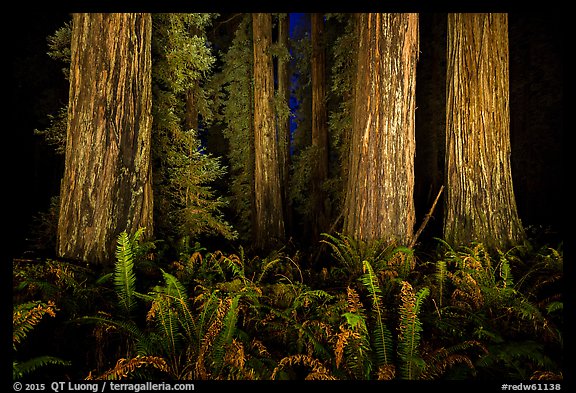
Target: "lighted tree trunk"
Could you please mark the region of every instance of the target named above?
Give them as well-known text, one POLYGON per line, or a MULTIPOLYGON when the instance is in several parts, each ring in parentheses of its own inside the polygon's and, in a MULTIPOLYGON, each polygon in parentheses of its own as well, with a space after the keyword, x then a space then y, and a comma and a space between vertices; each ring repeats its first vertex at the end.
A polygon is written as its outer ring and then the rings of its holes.
MULTIPOLYGON (((284 210, 285 228, 288 233, 291 230, 292 212, 289 195, 290 171, 291 160, 290 155, 291 137, 290 124, 290 118, 287 114, 286 116, 279 117, 278 126, 280 181, 281 185, 284 210)), ((289 105, 290 95, 290 86, 289 63, 288 59, 281 57, 278 60, 278 88, 277 93, 280 99, 284 100, 287 106, 289 105)), ((290 15, 286 14, 278 19, 278 40, 280 45, 288 51, 290 15)))
POLYGON ((414 188, 415 122, 415 81, 419 42, 417 14, 358 14, 357 18, 358 38, 358 58, 355 87, 355 99, 353 111, 353 123, 348 166, 349 170, 344 211, 344 234, 366 241, 379 240, 409 244, 413 235, 415 216, 413 197, 414 188))
POLYGON ((449 14, 448 21, 446 142, 446 183, 444 229, 444 236, 447 241, 457 244, 465 244, 473 241, 482 242, 488 247, 503 247, 519 242, 525 235, 517 212, 513 188, 510 159, 511 149, 510 140, 508 23, 507 14, 449 14))
POLYGON ((131 233, 144 226, 149 237, 152 232, 152 201, 150 157, 151 115, 151 18, 149 14, 73 14, 67 141, 64 176, 61 182, 61 200, 57 239, 59 256, 99 264, 113 263, 118 233, 125 230, 131 233))
POLYGON ((275 123, 275 116, 273 104, 274 90, 273 64, 270 49, 272 41, 272 16, 268 13, 254 13, 252 16, 253 28, 254 74, 254 132, 255 168, 255 247, 262 249, 273 247, 285 239, 280 179, 280 172, 278 158, 278 144, 275 123))
POLYGON ((314 222, 313 237, 318 238, 320 232, 328 230, 328 220, 325 200, 327 196, 322 187, 328 176, 328 130, 326 98, 325 56, 324 41, 324 15, 321 13, 311 13, 311 31, 312 51, 311 68, 312 100, 312 145, 314 148, 316 161, 314 164, 311 189, 316 213, 314 222))

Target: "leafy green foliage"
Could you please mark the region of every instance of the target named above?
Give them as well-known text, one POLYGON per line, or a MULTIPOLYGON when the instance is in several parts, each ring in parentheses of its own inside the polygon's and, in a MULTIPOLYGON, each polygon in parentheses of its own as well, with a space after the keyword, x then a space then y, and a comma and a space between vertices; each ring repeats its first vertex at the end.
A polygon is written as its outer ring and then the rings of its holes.
POLYGON ((369 297, 372 299, 372 311, 375 316, 375 326, 373 336, 374 347, 378 366, 387 365, 392 362, 391 356, 392 336, 386 325, 385 318, 385 312, 382 301, 382 292, 378 280, 372 267, 368 261, 363 261, 363 268, 365 272, 361 279, 362 283, 368 290, 369 297))
MULTIPOLYGON (((68 118, 67 105, 65 105, 59 109, 58 114, 48 114, 49 125, 47 129, 43 130, 34 130, 34 134, 42 136, 48 145, 53 147, 56 154, 61 155, 65 153, 67 133, 67 122, 68 118)), ((71 56, 71 22, 67 22, 47 38, 49 49, 47 53, 51 58, 64 64, 62 71, 66 80, 69 79, 71 56)))
POLYGON ((253 50, 251 32, 251 19, 250 14, 245 14, 242 19, 226 52, 221 54, 222 63, 222 71, 214 76, 211 82, 211 88, 218 93, 215 96, 215 105, 218 109, 218 121, 223 127, 223 135, 231 147, 228 151, 227 155, 230 166, 230 193, 232 197, 231 206, 235 215, 234 221, 244 241, 250 239, 252 206, 251 198, 253 191, 254 162, 252 113, 253 109, 252 72, 253 66, 253 50))
POLYGON ((224 176, 226 169, 217 158, 206 152, 199 138, 201 125, 199 118, 208 123, 213 116, 203 84, 207 81, 215 57, 211 54, 204 31, 213 18, 214 14, 154 14, 153 19, 154 24, 152 50, 156 60, 153 65, 153 113, 152 154, 155 170, 155 201, 157 228, 166 238, 197 237, 204 234, 219 235, 232 239, 236 237, 236 233, 224 218, 221 210, 227 205, 226 201, 214 191, 211 185, 224 176))
MULTIPOLYGON (((489 253, 479 244, 454 249, 443 242, 442 258, 415 266, 409 250, 391 246, 371 249, 353 246, 349 239, 333 236, 333 262, 348 261, 352 264, 363 256, 361 273, 344 288, 339 276, 327 274, 321 290, 308 271, 299 268, 299 255, 291 257, 278 250, 265 258, 248 257, 241 247, 235 255, 208 251, 199 245, 181 247, 178 261, 164 266, 149 264, 146 269, 139 268, 149 249, 139 242, 137 233, 131 237, 121 233, 118 239, 117 261, 113 271, 89 282, 81 269, 74 270, 63 262, 50 261, 48 272, 36 265, 18 269, 15 289, 21 295, 58 294, 61 287, 97 301, 95 313, 78 318, 78 306, 64 302, 77 327, 93 324, 96 341, 91 341, 105 359, 80 368, 89 378, 104 379, 146 378, 195 379, 418 379, 535 378, 543 375, 561 377, 562 325, 562 300, 555 292, 562 261, 561 251, 548 249, 535 252, 522 249, 489 253), (523 260, 537 260, 535 265, 524 266, 523 260), (45 286, 36 285, 43 276, 45 286), (523 289, 530 282, 537 285, 523 289), (135 288, 148 288, 142 293, 135 288)), ((21 317, 15 318, 15 336, 21 343, 52 303, 36 302, 20 306, 21 317), (23 315, 39 306, 43 308, 36 317, 23 315)), ((47 357, 28 364, 19 360, 14 365, 16 374, 48 363, 60 364, 58 360, 47 357)))
POLYGON ((119 304, 122 312, 129 314, 134 310, 135 303, 134 294, 135 290, 134 257, 134 246, 143 231, 139 229, 131 239, 127 232, 123 232, 118 236, 116 255, 117 261, 115 265, 114 283, 119 297, 119 304))
MULTIPOLYGON (((446 264, 447 290, 451 293, 448 303, 438 310, 443 322, 436 325, 442 330, 442 334, 465 336, 482 342, 486 352, 476 363, 476 368, 490 375, 515 376, 528 379, 533 371, 542 367, 546 370, 557 368, 545 353, 551 350, 560 351, 562 347, 562 337, 556 324, 562 321, 548 317, 544 304, 538 305, 531 300, 533 294, 528 291, 520 291, 519 283, 524 283, 534 271, 530 270, 518 280, 513 279, 513 263, 519 263, 514 251, 522 253, 522 249, 513 249, 506 253, 497 250, 492 254, 481 244, 473 244, 469 247, 463 246, 456 251, 446 243, 441 241, 445 248, 443 260, 446 264), (542 344, 528 338, 534 335, 541 337, 542 344)), ((557 291, 552 298, 557 298, 557 291)))

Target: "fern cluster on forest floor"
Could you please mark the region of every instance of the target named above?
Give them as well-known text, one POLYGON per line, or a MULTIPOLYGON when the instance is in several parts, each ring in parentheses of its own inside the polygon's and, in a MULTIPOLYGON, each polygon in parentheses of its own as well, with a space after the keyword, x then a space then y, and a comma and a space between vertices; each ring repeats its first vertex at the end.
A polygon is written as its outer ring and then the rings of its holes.
POLYGON ((563 375, 563 301, 562 297, 563 249, 519 247, 506 251, 489 251, 480 243, 454 249, 440 239, 434 254, 423 257, 413 249, 375 242, 367 245, 342 235, 323 235, 331 252, 320 271, 301 267, 300 255, 277 251, 263 258, 247 256, 241 247, 236 253, 211 252, 197 245, 182 248, 174 261, 154 259, 153 244, 139 242, 140 233, 119 235, 114 269, 100 273, 74 263, 54 260, 14 261, 14 351, 14 377, 37 376, 101 379, 241 380, 252 379, 275 380, 316 379, 339 380, 418 380, 561 379, 563 375), (28 358, 37 359, 34 367, 24 367, 28 358), (53 316, 49 322, 41 319, 45 313, 53 316), (42 340, 43 334, 53 338, 48 342, 42 340))

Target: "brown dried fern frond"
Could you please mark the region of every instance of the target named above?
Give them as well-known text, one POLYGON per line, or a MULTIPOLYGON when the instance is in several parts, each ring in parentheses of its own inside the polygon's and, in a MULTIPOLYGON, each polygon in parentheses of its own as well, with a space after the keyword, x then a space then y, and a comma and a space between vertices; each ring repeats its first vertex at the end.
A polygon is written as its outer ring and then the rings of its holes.
POLYGON ((86 378, 88 380, 120 380, 126 378, 138 368, 150 366, 164 372, 168 372, 169 371, 167 362, 162 357, 156 356, 140 356, 140 355, 130 359, 125 359, 123 358, 119 359, 114 367, 97 377, 93 377, 91 371, 86 378))
POLYGON ((188 264, 189 266, 193 266, 197 263, 199 262, 200 266, 203 262, 203 255, 198 251, 197 251, 193 253, 188 260, 188 264))
POLYGON ((157 314, 160 308, 160 301, 159 303, 158 299, 154 299, 146 316, 146 321, 148 322, 153 321, 157 314))
POLYGON ((266 358, 270 358, 271 356, 264 344, 260 341, 254 338, 253 338, 250 344, 250 348, 255 350, 258 355, 266 358))
POLYGON ((459 354, 449 354, 443 347, 442 350, 437 353, 437 357, 428 360, 426 364, 426 368, 420 376, 420 379, 427 380, 434 380, 440 378, 448 369, 457 364, 465 364, 472 370, 475 368, 473 362, 467 355, 459 354))
POLYGON ((232 342, 229 344, 224 357, 224 362, 229 365, 236 369, 240 370, 244 369, 246 358, 243 343, 232 338, 232 342))
POLYGON ((397 269, 403 268, 408 265, 409 270, 414 270, 416 266, 416 259, 411 253, 407 253, 405 249, 398 249, 389 259, 387 263, 388 265, 397 269))
POLYGON ((228 298, 225 303, 220 298, 216 314, 215 319, 213 320, 201 341, 201 345, 196 363, 196 377, 203 380, 209 378, 204 362, 206 357, 206 355, 223 327, 223 321, 226 314, 232 303, 232 299, 228 298))
POLYGON ((479 309, 484 303, 484 297, 480 286, 476 280, 468 273, 462 272, 462 275, 449 272, 447 274, 456 287, 451 296, 451 300, 453 305, 466 308, 479 309))
POLYGON ((350 330, 340 325, 340 332, 336 336, 336 342, 334 351, 335 355, 336 368, 339 368, 341 364, 344 357, 344 351, 347 344, 352 340, 359 340, 362 338, 358 332, 350 330))
POLYGON ((275 379, 277 372, 287 366, 292 366, 297 365, 310 367, 311 369, 310 373, 304 379, 314 379, 335 380, 336 378, 332 376, 328 369, 318 360, 309 355, 301 354, 296 354, 285 357, 281 359, 277 367, 273 371, 271 378, 273 380, 275 379))
POLYGON ((465 351, 475 350, 485 355, 488 354, 488 350, 481 341, 472 340, 468 340, 448 348, 443 347, 430 351, 430 350, 423 356, 426 366, 420 376, 420 379, 427 380, 434 380, 442 377, 448 369, 457 364, 465 364, 471 370, 475 369, 474 363, 471 358, 469 353, 465 353, 465 351))
POLYGON ((55 311, 57 311, 55 304, 51 299, 47 303, 41 302, 32 302, 20 304, 15 306, 13 312, 13 345, 14 349, 26 336, 28 331, 29 331, 40 322, 43 316, 47 314, 52 317, 55 317, 55 311))
POLYGON ((562 372, 556 373, 557 372, 547 371, 536 371, 530 376, 529 380, 547 380, 549 381, 554 380, 563 380, 563 377, 562 372))
POLYGON ((396 367, 392 364, 387 364, 379 367, 377 373, 377 379, 380 380, 392 380, 395 378, 396 372, 396 367))
POLYGON ((354 313, 359 313, 357 312, 364 309, 363 305, 360 300, 360 298, 357 292, 353 289, 348 286, 347 289, 347 309, 346 307, 347 312, 354 313))
POLYGON ((318 335, 315 337, 320 340, 324 338, 328 340, 332 337, 334 333, 331 326, 324 322, 317 320, 305 320, 302 324, 303 328, 311 327, 314 332, 321 333, 318 335))

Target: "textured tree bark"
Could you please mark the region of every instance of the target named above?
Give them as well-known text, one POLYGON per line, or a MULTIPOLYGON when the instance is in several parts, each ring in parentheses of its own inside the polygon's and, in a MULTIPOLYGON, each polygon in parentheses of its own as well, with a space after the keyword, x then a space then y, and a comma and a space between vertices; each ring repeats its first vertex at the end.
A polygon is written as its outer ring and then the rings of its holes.
POLYGON ((149 14, 119 14, 73 14, 67 142, 64 177, 61 182, 61 200, 57 239, 57 252, 60 257, 71 258, 97 264, 113 263, 117 236, 122 231, 134 232, 144 226, 148 237, 152 232, 152 201, 150 156, 151 112, 151 18, 149 14))
MULTIPOLYGON (((287 115, 285 118, 279 119, 278 129, 279 151, 280 179, 282 190, 282 199, 284 210, 284 216, 286 232, 290 233, 292 224, 292 212, 289 195, 290 169, 291 162, 290 151, 291 142, 290 119, 287 115)), ((278 96, 282 99, 289 105, 290 95, 290 87, 289 62, 281 57, 278 61, 278 96)), ((289 36, 290 15, 289 13, 279 19, 278 26, 278 43, 288 50, 289 36)))
POLYGON ((357 22, 359 39, 357 73, 353 114, 353 124, 348 165, 349 169, 344 210, 344 233, 354 238, 367 241, 378 240, 409 244, 413 235, 415 216, 413 196, 414 191, 415 119, 415 81, 419 42, 417 14, 357 14, 357 22))
POLYGON ((448 25, 446 143, 446 186, 444 228, 444 236, 446 240, 455 244, 464 244, 474 241, 484 243, 488 248, 503 247, 520 242, 524 237, 524 232, 517 212, 512 181, 510 157, 509 66, 508 39, 508 20, 506 14, 448 14, 448 25))
POLYGON ((311 66, 312 102, 312 145, 315 149, 316 155, 316 161, 313 169, 312 184, 311 188, 315 209, 317 213, 314 222, 313 235, 314 239, 319 238, 320 232, 326 231, 329 224, 326 208, 325 200, 327 196, 322 187, 328 176, 329 159, 328 156, 328 125, 326 99, 325 55, 324 42, 324 14, 320 13, 311 13, 311 30, 312 52, 311 66))
POLYGON ((255 246, 260 249, 265 249, 273 247, 283 241, 285 236, 284 229, 283 211, 280 184, 280 172, 278 158, 278 149, 273 102, 274 94, 273 64, 270 49, 272 41, 272 16, 268 13, 256 13, 252 14, 253 28, 254 74, 254 120, 255 178, 255 246))

